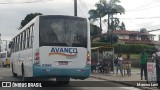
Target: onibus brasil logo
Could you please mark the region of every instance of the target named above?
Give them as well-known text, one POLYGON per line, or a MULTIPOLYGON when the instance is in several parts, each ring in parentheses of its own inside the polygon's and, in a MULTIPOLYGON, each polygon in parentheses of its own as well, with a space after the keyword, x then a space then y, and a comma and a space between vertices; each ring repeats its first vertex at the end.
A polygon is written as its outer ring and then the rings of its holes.
POLYGON ((54 55, 58 55, 65 56, 67 58, 71 58, 76 57, 78 53, 77 48, 62 48, 58 47, 54 47, 51 49, 51 53, 50 51, 49 56, 54 55))

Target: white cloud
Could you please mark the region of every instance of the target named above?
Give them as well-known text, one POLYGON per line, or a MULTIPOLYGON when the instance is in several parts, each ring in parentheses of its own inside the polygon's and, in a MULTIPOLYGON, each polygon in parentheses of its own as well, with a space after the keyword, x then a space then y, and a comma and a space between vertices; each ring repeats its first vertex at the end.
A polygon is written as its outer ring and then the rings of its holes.
MULTIPOLYGON (((43 14, 58 15, 62 14, 63 15, 74 15, 73 10, 74 12, 73 5, 74 1, 72 0, 0 0, 0 16, 1 14, 0 21, 0 32, 2 35, 3 39, 11 38, 17 33, 17 29, 20 25, 21 20, 24 19, 25 16, 30 13, 39 12, 43 14), (36 2, 34 1, 39 1, 36 3, 27 3, 21 4, 24 2, 36 2), (3 3, 11 3, 9 4, 1 4, 3 3)), ((151 29, 156 29, 160 28, 159 24, 160 24, 159 20, 160 18, 136 19, 139 17, 145 18, 150 17, 160 16, 159 10, 160 8, 160 1, 158 0, 121 0, 121 3, 120 3, 126 10, 125 14, 119 15, 117 16, 121 18, 127 18, 125 19, 119 19, 124 22, 126 22, 125 23, 127 30, 138 30, 141 28, 146 28, 150 30, 151 29)), ((96 3, 100 0, 78 0, 78 16, 84 17, 88 17, 88 10, 96 8, 95 7, 95 3, 96 3), (83 3, 83 4, 81 3, 82 1, 83 3), (86 10, 85 8, 87 8, 87 10, 86 10)), ((104 28, 106 27, 104 26, 103 26, 104 28)))

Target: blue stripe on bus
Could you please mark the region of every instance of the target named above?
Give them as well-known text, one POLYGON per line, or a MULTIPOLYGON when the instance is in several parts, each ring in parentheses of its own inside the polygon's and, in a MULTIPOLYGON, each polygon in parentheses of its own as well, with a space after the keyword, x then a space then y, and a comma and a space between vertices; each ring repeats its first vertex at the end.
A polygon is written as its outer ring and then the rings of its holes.
POLYGON ((90 75, 91 71, 90 70, 90 66, 86 66, 85 68, 79 68, 73 69, 75 68, 70 69, 60 68, 55 68, 43 67, 34 65, 33 68, 33 77, 42 76, 54 76, 52 77, 56 76, 54 77, 59 76, 64 76, 73 77, 88 78, 90 75))

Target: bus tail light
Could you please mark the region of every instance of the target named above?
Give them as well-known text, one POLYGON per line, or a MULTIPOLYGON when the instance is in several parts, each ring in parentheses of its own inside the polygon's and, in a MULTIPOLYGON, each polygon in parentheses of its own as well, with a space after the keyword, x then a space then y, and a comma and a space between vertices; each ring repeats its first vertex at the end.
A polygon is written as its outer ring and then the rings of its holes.
POLYGON ((87 65, 91 65, 91 60, 89 50, 87 53, 87 65))
POLYGON ((35 59, 34 57, 34 63, 36 64, 40 64, 40 57, 39 50, 36 50, 36 51, 34 54, 35 59))
POLYGON ((36 52, 35 55, 35 60, 39 60, 39 52, 36 52))

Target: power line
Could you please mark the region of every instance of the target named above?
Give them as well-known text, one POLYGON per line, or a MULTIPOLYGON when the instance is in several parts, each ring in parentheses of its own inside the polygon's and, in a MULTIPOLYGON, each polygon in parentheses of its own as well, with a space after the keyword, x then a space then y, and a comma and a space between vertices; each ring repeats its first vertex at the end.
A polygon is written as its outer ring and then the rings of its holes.
POLYGON ((118 18, 121 19, 155 19, 160 18, 160 16, 157 16, 153 17, 142 17, 130 18, 118 18))
POLYGON ((88 11, 89 11, 85 3, 80 0, 78 1, 80 2, 83 7, 84 5, 84 8, 88 11))
POLYGON ((148 30, 148 32, 159 31, 160 29, 156 29, 154 30, 148 30))
MULTIPOLYGON (((89 11, 85 3, 80 0, 79 0, 80 1, 80 5, 84 8, 82 9, 86 9, 84 11, 88 16, 88 11, 89 11)), ((103 25, 105 25, 103 21, 102 24, 103 22, 102 27, 105 28, 107 27, 103 25)), ((96 23, 100 24, 100 22, 98 22, 96 23)), ((80 7, 79 6, 79 8, 80 8, 80 7)), ((81 11, 82 11, 82 10, 81 9, 81 11)), ((103 32, 103 29, 102 30, 103 32)))
POLYGON ((126 12, 130 12, 137 11, 145 10, 153 8, 157 7, 155 6, 159 6, 160 1, 158 0, 154 0, 152 1, 147 3, 142 5, 142 6, 137 7, 133 9, 127 10, 126 11, 126 12), (158 4, 159 5, 157 5, 157 4, 158 4))
POLYGON ((37 3, 41 2, 54 1, 52 0, 34 0, 36 1, 32 1, 20 2, 0 2, 0 4, 24 4, 37 3))
POLYGON ((85 14, 83 12, 79 6, 80 5, 77 5, 78 9, 83 13, 80 14, 84 15, 82 16, 86 18, 85 14))

